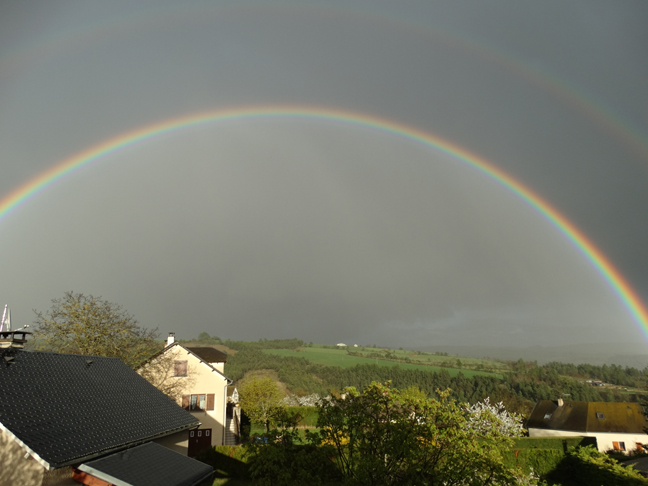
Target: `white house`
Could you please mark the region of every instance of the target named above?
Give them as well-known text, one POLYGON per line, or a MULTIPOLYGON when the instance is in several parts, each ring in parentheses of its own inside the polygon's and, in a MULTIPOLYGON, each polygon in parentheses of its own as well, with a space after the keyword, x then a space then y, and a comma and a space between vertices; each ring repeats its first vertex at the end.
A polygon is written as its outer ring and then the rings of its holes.
POLYGON ((596 402, 564 401, 560 399, 556 401, 544 400, 537 403, 526 425, 530 437, 584 436, 596 438, 599 452, 611 450, 627 452, 637 449, 643 449, 648 440, 648 436, 643 429, 648 425, 640 403, 626 402, 596 402))
MULTIPOLYGON (((226 444, 226 435, 228 392, 227 388, 232 382, 224 374, 224 365, 227 360, 227 354, 212 347, 186 347, 175 341, 174 333, 170 333, 167 341, 167 345, 157 356, 170 356, 173 360, 173 379, 187 382, 182 386, 181 400, 178 396, 178 404, 200 421, 201 425, 198 429, 189 431, 186 443, 178 445, 188 447, 188 454, 191 458, 199 451, 205 448, 226 444)), ((168 443, 167 447, 174 447, 168 443)))

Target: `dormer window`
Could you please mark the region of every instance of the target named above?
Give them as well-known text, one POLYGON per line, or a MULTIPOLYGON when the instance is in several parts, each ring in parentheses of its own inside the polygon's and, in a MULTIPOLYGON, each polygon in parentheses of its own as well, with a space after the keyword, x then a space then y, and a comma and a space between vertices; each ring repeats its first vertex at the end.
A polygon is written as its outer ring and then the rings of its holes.
POLYGON ((547 413, 544 415, 544 419, 547 420, 551 418, 552 414, 551 413, 547 413))
POLYGON ((604 420, 605 418, 605 417, 604 413, 600 412, 596 412, 596 418, 600 420, 604 420))

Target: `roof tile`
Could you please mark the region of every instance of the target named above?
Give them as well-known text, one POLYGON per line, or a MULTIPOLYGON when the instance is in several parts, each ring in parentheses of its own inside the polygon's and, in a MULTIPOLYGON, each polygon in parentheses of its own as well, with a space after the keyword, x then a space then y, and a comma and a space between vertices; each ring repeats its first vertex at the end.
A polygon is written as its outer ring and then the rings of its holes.
POLYGON ((31 352, 11 348, 0 351, 0 423, 23 442, 53 468, 80 462, 84 458, 196 426, 197 420, 117 358, 92 357, 92 363, 87 363, 88 356, 40 352, 31 352), (15 357, 13 364, 8 364, 1 358, 7 355, 15 357))
POLYGON ((213 473, 213 467, 180 454, 155 443, 148 443, 82 464, 79 469, 101 479, 109 481, 113 478, 135 486, 192 486, 201 482, 213 473))

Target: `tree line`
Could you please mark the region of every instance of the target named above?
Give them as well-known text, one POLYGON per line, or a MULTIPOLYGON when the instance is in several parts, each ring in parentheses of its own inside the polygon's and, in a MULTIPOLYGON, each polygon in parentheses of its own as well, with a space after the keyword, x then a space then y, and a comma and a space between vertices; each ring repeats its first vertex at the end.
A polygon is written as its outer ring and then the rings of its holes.
MULTIPOLYGON (((628 394, 616 389, 590 386, 585 380, 598 380, 620 386, 630 386, 644 389, 648 380, 648 366, 642 370, 614 365, 569 364, 554 362, 542 365, 521 360, 509 364, 509 370, 502 381, 495 377, 477 376, 469 378, 460 373, 453 378, 446 370, 432 372, 366 364, 348 368, 314 364, 303 358, 278 356, 259 352, 265 349, 296 349, 305 345, 304 341, 297 338, 250 341, 224 340, 203 331, 198 338, 199 342, 207 345, 222 344, 239 352, 234 356, 230 356, 225 370, 227 375, 235 381, 241 379, 247 372, 260 369, 273 369, 294 395, 305 395, 315 393, 322 395, 351 386, 362 389, 374 381, 383 382, 390 381, 399 389, 417 386, 429 396, 434 397, 437 390, 452 389, 451 398, 461 402, 475 403, 487 397, 494 401, 503 401, 509 410, 527 414, 535 402, 546 399, 564 398, 577 401, 639 401, 645 398, 643 393, 628 394)), ((34 348, 62 352, 118 357, 136 370, 163 347, 156 329, 151 330, 140 327, 138 322, 118 305, 94 296, 66 291, 63 298, 53 300, 51 308, 45 312, 35 311, 35 340, 29 344, 34 348)))
POLYGON ((439 372, 403 369, 398 366, 389 367, 372 364, 363 364, 347 368, 315 364, 301 357, 282 357, 259 351, 256 343, 254 348, 242 346, 237 354, 229 357, 225 370, 227 376, 236 381, 242 378, 247 372, 262 369, 272 369, 292 393, 299 395, 315 393, 322 395, 351 386, 362 389, 374 381, 382 382, 391 381, 396 388, 403 389, 416 385, 429 396, 434 397, 437 390, 452 389, 451 398, 461 402, 475 403, 487 397, 494 401, 503 401, 509 410, 521 413, 528 414, 536 402, 545 399, 564 398, 577 401, 637 401, 643 398, 639 395, 622 394, 621 391, 594 387, 580 379, 561 374, 553 367, 516 363, 511 372, 505 374, 503 380, 494 377, 482 376, 467 377, 460 372, 452 378, 446 369, 439 372))

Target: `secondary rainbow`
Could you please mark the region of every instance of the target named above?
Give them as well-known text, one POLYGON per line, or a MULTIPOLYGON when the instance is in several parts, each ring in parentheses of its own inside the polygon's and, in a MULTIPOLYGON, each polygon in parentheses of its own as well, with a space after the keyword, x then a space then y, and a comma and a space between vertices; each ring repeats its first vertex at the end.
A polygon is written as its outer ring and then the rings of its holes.
POLYGON ((313 106, 253 106, 196 113, 163 121, 133 130, 100 143, 61 162, 22 185, 0 199, 0 222, 9 213, 70 172, 99 160, 107 155, 168 133, 206 124, 219 123, 241 119, 284 118, 301 118, 337 122, 368 127, 426 145, 478 170, 501 184, 524 200, 544 217, 574 245, 608 283, 637 323, 644 335, 648 338, 648 310, 636 293, 621 274, 595 245, 573 224, 547 202, 524 185, 486 160, 448 141, 426 132, 402 123, 398 123, 375 116, 350 111, 313 106))
POLYGON ((321 16, 334 20, 336 16, 373 23, 379 29, 381 21, 411 35, 418 35, 495 64, 523 81, 533 84, 580 112, 603 129, 622 141, 624 146, 638 154, 643 160, 648 161, 648 141, 640 128, 621 118, 600 101, 587 96, 584 90, 548 72, 540 70, 526 59, 501 51, 494 46, 485 44, 482 39, 476 41, 467 36, 427 25, 419 19, 415 20, 356 8, 348 3, 343 6, 288 4, 284 5, 259 2, 246 2, 242 4, 188 6, 183 4, 151 14, 151 12, 130 13, 124 18, 104 18, 99 24, 77 24, 72 31, 35 41, 34 45, 24 49, 0 53, 0 76, 5 76, 18 66, 40 59, 51 59, 61 52, 70 52, 79 46, 84 46, 104 36, 110 38, 125 29, 129 32, 142 32, 154 27, 173 24, 195 18, 202 20, 217 12, 219 16, 234 12, 245 12, 262 16, 267 11, 274 12, 284 9, 285 13, 321 16))

